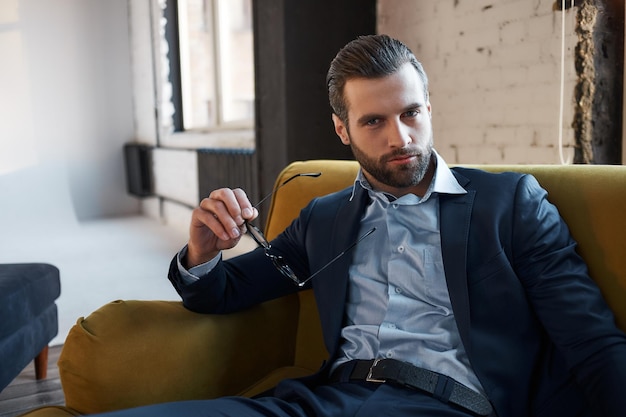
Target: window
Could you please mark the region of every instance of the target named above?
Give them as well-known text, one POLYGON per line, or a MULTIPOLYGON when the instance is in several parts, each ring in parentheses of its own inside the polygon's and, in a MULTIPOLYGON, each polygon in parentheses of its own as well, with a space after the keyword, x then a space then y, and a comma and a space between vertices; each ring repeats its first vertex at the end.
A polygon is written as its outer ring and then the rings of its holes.
POLYGON ((252 11, 251 0, 168 0, 166 10, 166 37, 169 47, 168 53, 174 118, 174 130, 178 132, 184 131, 205 132, 224 129, 252 128, 254 124, 254 73, 252 11))

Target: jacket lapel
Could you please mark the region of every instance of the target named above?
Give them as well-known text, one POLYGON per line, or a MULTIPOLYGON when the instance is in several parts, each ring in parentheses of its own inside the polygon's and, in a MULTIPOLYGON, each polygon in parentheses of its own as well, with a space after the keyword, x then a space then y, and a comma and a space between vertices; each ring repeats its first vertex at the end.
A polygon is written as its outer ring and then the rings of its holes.
MULTIPOLYGON (((471 348, 469 335, 470 325, 470 314, 466 268, 467 262, 467 250, 470 220, 475 194, 475 190, 468 190, 467 194, 445 195, 440 196, 440 229, 443 261, 448 289, 455 317, 462 341, 468 354, 471 348)), ((466 178, 454 173, 461 186, 465 187, 468 182, 466 178)))
MULTIPOLYGON (((324 274, 319 276, 314 285, 319 312, 325 339, 331 355, 335 353, 340 336, 343 321, 345 302, 347 294, 349 271, 355 248, 352 248, 329 266, 324 274)), ((365 205, 369 198, 367 192, 358 186, 353 201, 345 201, 339 208, 332 224, 327 227, 331 227, 328 256, 329 261, 345 250, 359 238, 360 221, 365 205)))

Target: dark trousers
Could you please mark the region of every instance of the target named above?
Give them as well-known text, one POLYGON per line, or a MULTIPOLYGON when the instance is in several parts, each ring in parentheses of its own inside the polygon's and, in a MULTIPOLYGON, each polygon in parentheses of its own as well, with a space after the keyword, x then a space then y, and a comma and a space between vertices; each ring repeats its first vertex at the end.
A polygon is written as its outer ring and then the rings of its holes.
POLYGON ((422 392, 387 384, 342 382, 317 387, 311 390, 298 381, 288 380, 280 384, 275 391, 275 396, 251 399, 239 397, 226 397, 212 400, 190 401, 159 404, 103 414, 98 416, 117 417, 156 417, 163 416, 206 417, 226 416, 237 417, 346 417, 350 416, 361 417, 401 417, 405 416, 450 417, 465 417, 473 415, 452 405, 446 404, 422 392))

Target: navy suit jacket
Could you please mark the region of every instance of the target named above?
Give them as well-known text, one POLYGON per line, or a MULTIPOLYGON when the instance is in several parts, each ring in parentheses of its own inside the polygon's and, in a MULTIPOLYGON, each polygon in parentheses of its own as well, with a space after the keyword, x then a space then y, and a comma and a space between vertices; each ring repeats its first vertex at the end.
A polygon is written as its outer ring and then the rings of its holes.
MULTIPOLYGON (((547 194, 532 176, 513 173, 494 174, 466 168, 452 168, 454 175, 468 193, 461 195, 440 195, 440 229, 445 274, 455 318, 470 361, 498 416, 531 416, 626 415, 626 336, 615 327, 613 315, 587 271, 586 265, 576 252, 576 245, 557 210, 547 199, 547 194)), ((358 186, 353 199, 351 188, 313 200, 284 232, 272 242, 272 251, 283 256, 299 277, 305 278, 319 269, 358 239, 360 220, 369 201, 368 193, 358 186)), ((170 279, 182 297, 186 307, 197 312, 224 313, 241 310, 261 302, 301 290, 276 271, 261 249, 231 260, 222 262, 207 276, 190 285, 182 285, 175 262, 170 270, 170 279)), ((340 345, 351 255, 347 253, 310 281, 306 287, 313 287, 328 353, 336 354, 340 345)), ((332 356, 319 373, 307 381, 312 384, 325 382, 332 356)))

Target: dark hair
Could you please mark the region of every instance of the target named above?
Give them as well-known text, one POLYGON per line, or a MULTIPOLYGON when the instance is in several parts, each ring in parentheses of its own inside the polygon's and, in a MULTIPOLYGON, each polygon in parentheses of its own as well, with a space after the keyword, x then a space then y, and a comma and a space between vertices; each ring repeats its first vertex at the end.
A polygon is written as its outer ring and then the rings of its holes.
POLYGON ((410 62, 416 70, 423 83, 425 98, 428 102, 428 78, 421 64, 407 46, 401 42, 386 35, 369 35, 360 36, 346 45, 340 50, 332 61, 326 79, 330 104, 334 112, 344 123, 348 124, 348 110, 344 95, 344 88, 347 81, 354 78, 378 78, 393 74, 405 64, 410 62))

